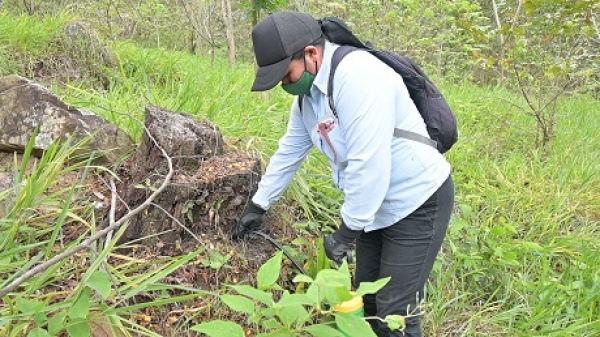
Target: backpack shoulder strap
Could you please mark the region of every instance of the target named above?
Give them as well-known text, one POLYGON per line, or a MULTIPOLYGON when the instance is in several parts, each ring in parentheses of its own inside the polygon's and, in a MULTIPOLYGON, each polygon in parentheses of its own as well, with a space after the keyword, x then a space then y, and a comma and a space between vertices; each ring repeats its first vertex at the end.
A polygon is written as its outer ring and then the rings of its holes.
POLYGON ((437 148, 437 142, 434 140, 417 133, 410 131, 397 128, 395 128, 394 131, 394 137, 407 139, 410 140, 422 143, 430 146, 434 148, 437 148))
POLYGON ((352 46, 346 45, 342 45, 337 48, 334 53, 332 59, 330 67, 330 73, 328 81, 328 100, 330 108, 334 116, 338 118, 337 110, 335 108, 333 101, 334 74, 339 64, 344 57, 351 52, 356 50, 360 48, 352 46))
MULTIPOLYGON (((336 49, 333 55, 330 68, 330 73, 328 81, 328 100, 329 106, 334 116, 338 119, 338 114, 333 101, 334 75, 339 64, 344 57, 351 52, 362 48, 346 45, 342 45, 336 49)), ((386 53, 384 52, 368 48, 370 49, 363 49, 374 55, 381 61, 385 63, 393 69, 397 69, 390 63, 393 62, 402 66, 403 70, 409 72, 407 76, 417 77, 422 74, 420 83, 424 86, 424 83, 427 78, 418 67, 413 67, 414 62, 406 57, 406 62, 400 57, 392 57, 387 59, 381 55, 386 53), (409 63, 408 66, 402 63, 404 62, 409 63), (415 71, 413 68, 419 69, 415 71)), ((437 142, 434 140, 411 131, 394 128, 394 137, 407 139, 425 144, 437 148, 437 142)), ((400 72, 399 75, 403 76, 400 72)))
MULTIPOLYGON (((330 67, 330 73, 328 81, 328 99, 330 108, 332 112, 336 118, 338 117, 337 112, 335 109, 332 96, 334 75, 337 68, 342 59, 349 53, 359 48, 353 46, 347 45, 342 45, 336 49, 333 55, 330 67)), ((302 111, 303 105, 304 95, 298 95, 298 104, 301 112, 302 111)))

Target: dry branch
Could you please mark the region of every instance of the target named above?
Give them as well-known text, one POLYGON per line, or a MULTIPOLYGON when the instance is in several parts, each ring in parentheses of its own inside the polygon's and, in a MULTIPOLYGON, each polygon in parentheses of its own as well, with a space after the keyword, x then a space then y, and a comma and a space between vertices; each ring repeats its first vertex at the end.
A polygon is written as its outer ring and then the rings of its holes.
POLYGON ((149 137, 160 150, 168 163, 168 171, 161 185, 140 205, 127 213, 117 221, 113 223, 109 223, 109 226, 104 229, 99 231, 94 235, 86 239, 78 245, 55 256, 49 260, 40 264, 26 272, 21 276, 16 279, 7 286, 0 290, 0 298, 4 297, 23 283, 38 274, 46 270, 55 264, 85 249, 89 249, 92 243, 106 236, 108 233, 117 229, 127 221, 141 212, 150 205, 157 196, 167 187, 170 182, 174 172, 173 167, 172 160, 163 148, 159 145, 151 134, 146 130, 149 137))

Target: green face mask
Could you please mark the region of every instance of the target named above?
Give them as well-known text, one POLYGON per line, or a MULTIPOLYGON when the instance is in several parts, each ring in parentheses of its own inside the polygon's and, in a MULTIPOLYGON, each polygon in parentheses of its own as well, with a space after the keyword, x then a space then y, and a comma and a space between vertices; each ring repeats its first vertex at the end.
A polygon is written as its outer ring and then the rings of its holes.
POLYGON ((287 92, 292 95, 306 95, 310 94, 310 89, 316 76, 307 71, 305 71, 299 80, 293 83, 287 84, 282 84, 282 88, 287 92))
POLYGON ((299 80, 293 83, 287 84, 281 84, 282 88, 287 92, 292 95, 310 95, 310 89, 316 76, 306 70, 306 60, 304 66, 305 70, 299 80))

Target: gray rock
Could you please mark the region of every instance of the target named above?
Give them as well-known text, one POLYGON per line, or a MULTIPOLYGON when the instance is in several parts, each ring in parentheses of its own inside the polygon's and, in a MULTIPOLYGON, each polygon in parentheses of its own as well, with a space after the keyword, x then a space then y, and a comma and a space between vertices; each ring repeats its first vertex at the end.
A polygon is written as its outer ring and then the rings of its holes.
MULTIPOLYGON (((187 172, 191 172, 199 168, 203 160, 223 153, 223 136, 217 127, 208 121, 197 121, 189 114, 166 110, 156 106, 148 105, 145 112, 145 125, 151 135, 173 160, 174 167, 187 172)), ((155 170, 159 163, 164 163, 161 153, 156 151, 154 143, 145 133, 142 143, 142 153, 144 153, 145 166, 150 170, 155 170)))
POLYGON ((23 152, 38 128, 38 132, 34 140, 34 154, 38 155, 49 148, 54 141, 64 141, 70 137, 77 142, 91 136, 91 140, 81 147, 81 152, 86 153, 98 152, 102 153, 97 162, 104 164, 113 164, 136 149, 135 144, 129 136, 113 124, 95 115, 91 115, 68 105, 63 102, 46 88, 25 78, 15 75, 0 77, 0 151, 9 152, 23 152))

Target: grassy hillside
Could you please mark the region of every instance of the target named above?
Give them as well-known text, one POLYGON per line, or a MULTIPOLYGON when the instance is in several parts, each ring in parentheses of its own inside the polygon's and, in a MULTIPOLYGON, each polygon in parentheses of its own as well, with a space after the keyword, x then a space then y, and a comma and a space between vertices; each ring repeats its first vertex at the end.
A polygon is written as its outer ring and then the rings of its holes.
MULTIPOLYGON (((460 127, 460 141, 446 156, 453 166, 457 193, 456 209, 449 234, 433 272, 425 305, 426 330, 430 336, 600 336, 600 170, 597 131, 600 126, 600 102, 588 96, 560 97, 555 135, 546 156, 535 142, 536 124, 520 95, 505 88, 478 87, 467 83, 442 83, 438 84, 456 112, 460 127)), ((75 106, 88 109, 113 122, 139 140, 142 131, 135 119, 142 119, 145 104, 151 104, 209 119, 221 129, 231 147, 255 153, 268 160, 285 128, 292 98, 277 88, 267 98, 249 91, 254 71, 253 64, 242 64, 231 70, 224 59, 213 65, 206 59, 184 53, 142 48, 129 43, 108 44, 116 63, 101 69, 105 80, 84 77, 72 82, 53 82, 51 78, 39 78, 65 101, 75 106)), ((45 200, 56 206, 54 215, 36 219, 35 225, 28 228, 15 225, 32 222, 26 215, 41 204, 32 200, 18 204, 6 194, 0 194, 0 199, 14 210, 11 217, 0 222, 0 238, 15 238, 14 242, 0 241, 0 289, 20 271, 54 255, 44 234, 55 233, 67 218, 71 224, 82 218, 94 230, 93 217, 81 209, 60 209, 59 198, 45 200), (46 252, 35 259, 40 246, 46 252)), ((16 73, 30 78, 32 64, 61 53, 55 41, 62 41, 62 27, 70 18, 62 17, 42 20, 0 14, 0 76, 16 73)), ((282 201, 302 214, 298 230, 311 239, 336 225, 341 197, 329 181, 327 164, 316 152, 306 162, 282 201)), ((0 330, 10 336, 18 336, 67 308, 54 303, 42 318, 26 308, 50 301, 57 293, 43 294, 37 292, 53 281, 72 277, 97 289, 106 276, 97 262, 87 270, 62 265, 0 301, 0 330)), ((132 280, 115 271, 114 276, 126 284, 123 292, 109 291, 91 301, 94 309, 107 314, 112 325, 132 328, 130 312, 144 309, 120 299, 119 295, 133 296, 132 280)), ((164 262, 163 268, 150 273, 149 280, 136 293, 161 288, 160 279, 193 257, 186 256, 164 262)), ((80 298, 90 299, 89 287, 80 286, 65 303, 79 303, 80 298)), ((61 171, 62 160, 50 160, 40 168, 52 172, 61 171)), ((182 289, 181 301, 199 296, 199 290, 182 289)), ((93 261, 110 254, 112 246, 96 251, 93 261)), ((56 149, 55 159, 67 157, 69 148, 56 149)), ((174 301, 162 299, 148 304, 156 308, 174 301)), ((216 319, 209 307, 202 317, 216 319)), ((152 335, 151 331, 133 325, 138 332, 152 335)), ((31 188, 29 195, 38 196, 43 191, 31 188)), ((75 327, 78 315, 67 315, 75 327)), ((72 56, 84 60, 89 54, 79 53, 72 56)), ((56 175, 47 174, 48 179, 57 179, 56 175)), ((98 68, 88 72, 97 76, 98 68)))

